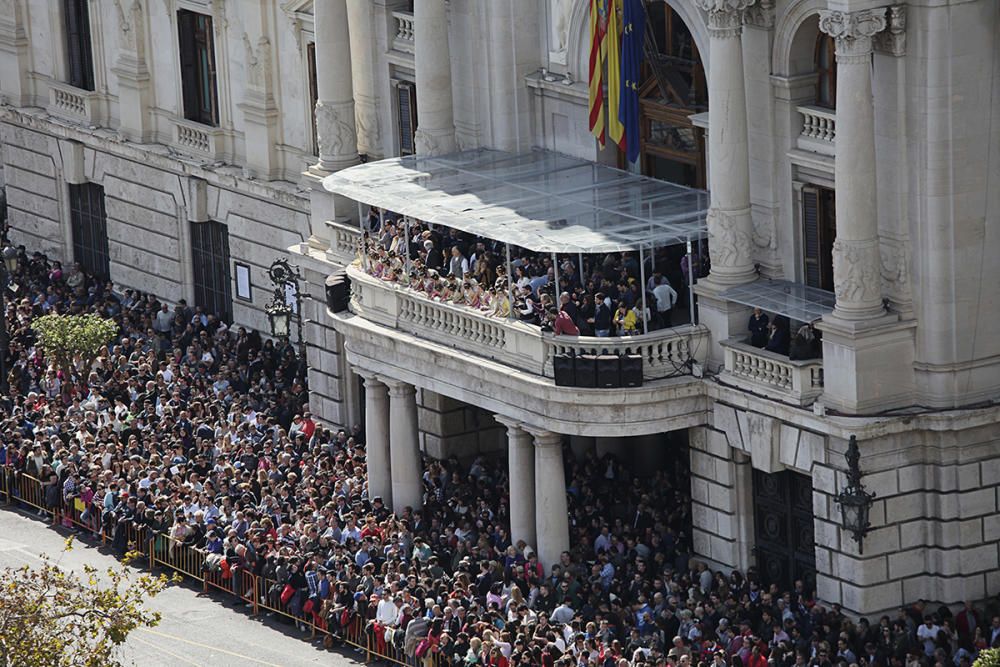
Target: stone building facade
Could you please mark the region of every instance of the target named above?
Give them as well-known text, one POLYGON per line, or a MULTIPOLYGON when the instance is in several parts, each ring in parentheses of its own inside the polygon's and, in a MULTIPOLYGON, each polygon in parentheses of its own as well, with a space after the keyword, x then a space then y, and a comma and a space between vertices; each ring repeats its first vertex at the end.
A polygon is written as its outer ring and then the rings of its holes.
POLYGON ((115 282, 208 306, 226 300, 234 323, 264 329, 263 306, 271 297, 263 271, 275 255, 291 253, 306 275, 310 299, 304 302, 314 412, 335 424, 366 423, 372 490, 402 506, 419 502, 419 451, 439 456, 505 451, 512 472, 511 528, 550 561, 568 542, 561 458, 591 450, 655 464, 657 452, 685 444, 692 481, 693 543, 698 554, 720 567, 758 567, 773 581, 814 576, 819 597, 869 616, 919 598, 951 604, 1000 593, 1000 340, 988 318, 1000 300, 1000 6, 990 0, 649 0, 649 12, 671 86, 645 86, 642 172, 709 189, 712 274, 697 285, 700 323, 609 344, 616 349, 640 346, 649 361, 643 387, 607 391, 555 386, 552 337, 440 309, 349 269, 354 297, 349 312, 327 309, 324 281, 353 260, 363 208, 324 189, 324 177, 364 160, 482 148, 521 152, 538 147, 613 166, 621 164, 613 149, 598 150, 587 126, 588 4, 582 0, 77 0, 0 0, 0 134, 11 237, 59 258, 101 262, 115 282), (731 288, 771 279, 833 292, 837 307, 822 317, 823 358, 799 363, 742 344, 749 307, 729 298, 731 288), (835 497, 846 485, 845 451, 852 435, 859 441, 864 484, 875 493, 870 530, 860 545, 844 530, 835 497), (674 375, 665 368, 693 361, 705 373, 674 375), (249 270, 250 298, 242 299, 237 264, 249 270), (89 26, 89 51, 79 46, 80 25, 89 26), (93 247, 94 228, 103 230, 106 248, 93 247))

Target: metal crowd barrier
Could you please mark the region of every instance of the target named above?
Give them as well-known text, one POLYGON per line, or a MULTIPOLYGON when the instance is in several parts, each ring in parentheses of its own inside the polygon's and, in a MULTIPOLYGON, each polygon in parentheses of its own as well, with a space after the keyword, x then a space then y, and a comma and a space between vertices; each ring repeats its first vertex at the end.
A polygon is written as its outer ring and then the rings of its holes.
MULTIPOLYGON (((376 639, 374 623, 353 612, 345 628, 338 619, 332 631, 319 608, 305 611, 307 599, 302 599, 304 593, 300 592, 297 614, 290 608, 292 600, 282 604, 280 597, 285 585, 240 568, 226 577, 223 568, 209 567, 206 552, 162 534, 155 534, 146 526, 138 526, 130 521, 123 524, 124 534, 121 538, 127 551, 140 553, 151 571, 158 566, 172 570, 201 584, 204 591, 219 590, 243 600, 254 616, 262 610, 285 617, 308 628, 311 637, 336 635, 341 642, 364 653, 364 661, 382 660, 406 667, 446 667, 448 662, 436 653, 419 658, 408 656, 392 642, 376 639)), ((102 506, 96 498, 88 507, 79 507, 74 500, 53 508, 45 505, 44 484, 29 474, 15 472, 11 466, 3 466, 0 472, 0 496, 9 504, 17 504, 46 512, 55 526, 78 527, 100 536, 102 543, 112 541, 116 525, 102 525, 102 506), (89 509, 86 519, 82 515, 89 509)))

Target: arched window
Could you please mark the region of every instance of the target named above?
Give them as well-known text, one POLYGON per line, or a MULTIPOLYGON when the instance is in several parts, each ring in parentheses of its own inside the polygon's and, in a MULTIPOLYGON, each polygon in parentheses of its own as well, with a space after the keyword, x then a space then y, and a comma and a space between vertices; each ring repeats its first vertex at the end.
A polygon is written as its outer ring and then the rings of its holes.
POLYGON ((819 33, 817 37, 814 60, 816 75, 816 98, 815 103, 819 106, 836 109, 836 76, 837 72, 834 39, 827 34, 819 33))

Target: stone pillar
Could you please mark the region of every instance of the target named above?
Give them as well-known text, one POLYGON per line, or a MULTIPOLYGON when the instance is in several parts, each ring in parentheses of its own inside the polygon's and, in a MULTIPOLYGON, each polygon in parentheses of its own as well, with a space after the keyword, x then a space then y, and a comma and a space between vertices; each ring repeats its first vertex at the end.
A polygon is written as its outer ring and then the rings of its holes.
POLYGON ((415 510, 419 510, 423 504, 422 462, 419 448, 417 411, 414 387, 407 383, 395 380, 383 379, 389 390, 389 430, 391 479, 393 509, 397 515, 401 515, 405 507, 409 506, 415 510))
POLYGON ((130 2, 122 2, 118 8, 119 49, 117 61, 112 68, 112 72, 118 77, 119 87, 119 134, 128 141, 144 143, 151 140, 153 129, 149 107, 151 96, 151 79, 146 63, 145 26, 145 14, 142 4, 137 0, 130 2))
POLYGON ((708 76, 709 103, 708 157, 710 204, 707 220, 711 266, 710 276, 696 284, 695 291, 699 296, 699 318, 712 332, 708 356, 709 368, 721 367, 725 355, 719 342, 745 333, 749 308, 722 299, 719 294, 729 287, 751 281, 755 278, 753 228, 751 215, 747 107, 742 48, 742 25, 744 12, 756 0, 697 0, 697 5, 708 14, 710 52, 708 76))
POLYGON ((319 142, 319 160, 314 169, 330 172, 358 163, 358 159, 349 28, 346 0, 326 0, 315 3, 314 11, 316 60, 317 64, 317 101, 315 112, 319 142))
POLYGON ((522 539, 533 548, 537 546, 536 533, 535 462, 531 435, 523 429, 521 423, 497 414, 494 419, 507 428, 508 440, 508 459, 510 495, 509 504, 510 512, 511 538, 514 543, 522 539))
POLYGON ((378 108, 379 99, 376 90, 374 57, 375 39, 373 32, 373 17, 374 7, 371 0, 347 0, 347 9, 349 29, 351 37, 350 44, 357 138, 357 150, 371 159, 379 159, 383 156, 378 108))
POLYGON ((30 103, 29 60, 29 43, 28 34, 25 29, 23 11, 19 2, 0 2, 0 89, 9 104, 20 107, 30 103))
POLYGON ((417 93, 417 131, 415 136, 417 152, 423 155, 437 155, 450 153, 456 150, 450 53, 448 31, 448 19, 445 0, 416 0, 414 4, 414 59, 417 93))
POLYGON ((708 77, 709 99, 709 164, 710 208, 707 221, 710 238, 709 244, 712 266, 709 280, 718 285, 737 285, 753 280, 755 276, 753 257, 753 227, 751 217, 747 110, 741 35, 744 11, 756 0, 697 0, 697 5, 707 13, 710 37, 710 52, 708 77))
POLYGON ((259 6, 248 3, 245 8, 244 27, 248 32, 243 32, 242 39, 245 58, 245 78, 244 98, 239 107, 243 111, 245 122, 244 126, 246 167, 253 176, 261 180, 272 180, 281 176, 281 167, 276 149, 279 139, 279 111, 273 95, 273 47, 268 35, 269 25, 267 13, 259 6))
POLYGON ((358 370, 365 383, 365 421, 366 453, 369 497, 381 496, 387 507, 393 507, 392 480, 390 462, 390 436, 389 403, 386 385, 373 374, 358 370))
POLYGON ((874 35, 886 27, 885 8, 855 12, 825 11, 820 12, 820 29, 835 38, 837 67, 837 147, 835 160, 836 202, 836 239, 833 250, 834 278, 836 297, 835 317, 850 321, 867 320, 882 316, 881 263, 878 240, 874 110, 871 72, 874 35))
POLYGON ((534 437, 535 495, 535 527, 539 560, 548 574, 552 565, 558 563, 562 552, 569 549, 569 533, 568 514, 562 446, 563 435, 529 427, 524 428, 534 437))

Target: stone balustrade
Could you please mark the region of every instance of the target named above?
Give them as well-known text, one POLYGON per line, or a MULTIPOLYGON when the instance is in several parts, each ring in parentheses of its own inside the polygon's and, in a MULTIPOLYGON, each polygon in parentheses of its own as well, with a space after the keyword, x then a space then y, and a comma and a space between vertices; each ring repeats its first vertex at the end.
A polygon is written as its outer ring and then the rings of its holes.
POLYGON ((644 379, 648 381, 691 374, 690 359, 702 363, 707 353, 709 332, 705 327, 685 325, 637 336, 605 338, 557 336, 542 332, 539 327, 512 320, 493 317, 470 307, 433 300, 421 293, 370 276, 355 265, 347 268, 352 288, 351 311, 367 320, 411 334, 427 340, 549 378, 553 377, 553 357, 560 354, 619 353, 639 354, 643 357, 644 379))
POLYGON ((787 356, 760 349, 733 339, 720 342, 725 352, 725 364, 721 379, 725 382, 741 389, 779 399, 784 402, 802 406, 810 404, 823 392, 823 359, 790 360, 787 356))
POLYGON ((206 125, 178 118, 174 120, 174 145, 179 151, 215 160, 223 159, 223 131, 219 128, 206 125))
POLYGON ((835 110, 814 106, 801 106, 796 109, 803 117, 803 129, 797 140, 797 144, 800 149, 832 156, 835 155, 836 123, 836 114, 835 110))
POLYGON ((54 116, 67 120, 84 123, 90 126, 99 125, 98 110, 98 96, 97 92, 80 89, 65 83, 52 81, 50 85, 48 112, 54 116))
POLYGON ((326 222, 330 235, 329 257, 342 265, 348 265, 357 258, 359 245, 361 237, 361 231, 356 225, 332 221, 326 222))
POLYGON ((414 18, 412 12, 396 11, 392 13, 396 31, 392 41, 392 48, 397 51, 413 54, 415 50, 414 25, 414 18))

